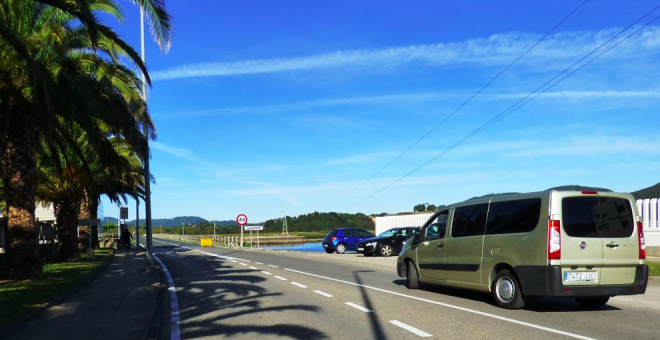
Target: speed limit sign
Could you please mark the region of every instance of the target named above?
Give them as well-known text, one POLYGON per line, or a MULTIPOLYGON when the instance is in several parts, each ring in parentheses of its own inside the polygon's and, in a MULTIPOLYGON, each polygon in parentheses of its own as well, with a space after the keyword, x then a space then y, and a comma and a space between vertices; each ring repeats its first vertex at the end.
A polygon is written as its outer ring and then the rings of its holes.
POLYGON ((239 214, 236 219, 237 223, 242 226, 246 224, 248 220, 246 215, 244 214, 239 214))

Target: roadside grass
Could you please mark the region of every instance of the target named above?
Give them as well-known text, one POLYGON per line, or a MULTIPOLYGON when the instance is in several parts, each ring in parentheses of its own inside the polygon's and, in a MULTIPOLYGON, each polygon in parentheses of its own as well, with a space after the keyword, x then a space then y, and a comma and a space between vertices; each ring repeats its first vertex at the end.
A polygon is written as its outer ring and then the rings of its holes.
POLYGON ((646 263, 649 267, 649 276, 660 276, 660 263, 654 262, 649 262, 647 261, 646 263))
POLYGON ((78 262, 52 263, 43 265, 43 276, 39 279, 20 281, 0 280, 0 327, 2 327, 38 308, 60 296, 69 292, 78 285, 88 280, 106 268, 114 254, 114 249, 105 248, 94 251, 94 260, 89 260, 87 254, 81 255, 82 259, 78 262))

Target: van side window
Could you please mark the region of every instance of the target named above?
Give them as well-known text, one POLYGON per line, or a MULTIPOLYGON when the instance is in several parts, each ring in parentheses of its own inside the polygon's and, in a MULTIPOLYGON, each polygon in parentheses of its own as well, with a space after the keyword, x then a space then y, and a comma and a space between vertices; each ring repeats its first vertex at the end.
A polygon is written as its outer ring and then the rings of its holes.
POLYGON ((452 237, 463 237, 480 235, 484 235, 487 216, 488 203, 480 204, 461 207, 455 209, 451 233, 452 237))
POLYGON ((436 218, 435 222, 430 225, 426 228, 425 235, 425 240, 427 241, 445 238, 445 234, 448 217, 448 211, 445 211, 436 218))
POLYGON ((537 198, 499 202, 491 202, 488 214, 488 219, 485 232, 487 235, 530 232, 535 229, 539 222, 541 206, 541 199, 537 198))

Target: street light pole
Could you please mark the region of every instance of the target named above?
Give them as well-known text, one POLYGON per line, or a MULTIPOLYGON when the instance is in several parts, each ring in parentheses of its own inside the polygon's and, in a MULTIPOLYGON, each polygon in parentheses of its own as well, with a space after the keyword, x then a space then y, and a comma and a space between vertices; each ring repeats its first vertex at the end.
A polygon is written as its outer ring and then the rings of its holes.
MULTIPOLYGON (((151 204, 150 179, 149 160, 150 155, 149 144, 149 134, 146 122, 143 126, 144 133, 146 140, 146 150, 144 162, 145 178, 145 221, 147 249, 148 267, 152 268, 154 267, 153 254, 152 233, 151 204)), ((144 26, 144 9, 140 5, 141 29, 141 43, 142 61, 145 62, 144 26)), ((147 93, 145 76, 143 71, 142 75, 143 97, 146 106, 147 98, 147 93)))

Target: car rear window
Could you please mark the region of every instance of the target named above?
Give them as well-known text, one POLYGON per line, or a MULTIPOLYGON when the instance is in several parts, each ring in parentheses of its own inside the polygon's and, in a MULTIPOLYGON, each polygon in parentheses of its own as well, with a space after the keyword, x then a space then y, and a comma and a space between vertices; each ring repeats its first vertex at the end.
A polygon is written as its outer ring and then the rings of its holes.
POLYGON ((628 237, 632 235, 634 228, 634 223, 631 205, 627 199, 610 197, 567 197, 562 200, 562 216, 563 227, 567 235, 574 237, 594 238, 599 237, 611 238, 628 237))
POLYGON ((520 233, 532 231, 537 226, 540 217, 541 203, 541 199, 537 198, 528 199, 498 202, 491 202, 488 214, 488 221, 486 227, 486 234, 490 235, 497 234, 520 233))
POLYGON ((337 230, 332 230, 326 235, 329 236, 336 236, 337 232, 337 230))

